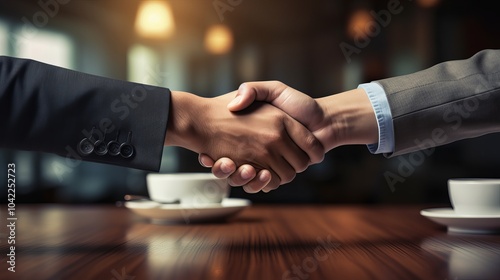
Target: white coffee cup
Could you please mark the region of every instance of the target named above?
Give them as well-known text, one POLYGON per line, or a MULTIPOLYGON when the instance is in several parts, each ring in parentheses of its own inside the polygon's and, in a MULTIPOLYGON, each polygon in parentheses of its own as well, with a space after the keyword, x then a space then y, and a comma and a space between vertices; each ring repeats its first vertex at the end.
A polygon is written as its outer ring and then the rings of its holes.
POLYGON ((226 179, 221 179, 216 177, 211 173, 175 173, 169 174, 155 173, 151 173, 146 176, 147 182, 147 187, 150 199, 163 203, 172 203, 179 202, 183 205, 195 206, 218 203, 221 203, 224 198, 228 197, 230 189, 226 179))
POLYGON ((455 213, 462 215, 500 215, 500 179, 472 178, 457 178, 457 179, 448 179, 448 187, 450 199, 455 213))

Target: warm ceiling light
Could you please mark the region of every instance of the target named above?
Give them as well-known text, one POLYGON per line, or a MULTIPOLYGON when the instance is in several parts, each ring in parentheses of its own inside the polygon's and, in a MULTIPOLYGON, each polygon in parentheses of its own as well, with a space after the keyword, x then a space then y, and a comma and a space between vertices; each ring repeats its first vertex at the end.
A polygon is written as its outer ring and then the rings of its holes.
POLYGON ((205 47, 210 53, 215 54, 222 54, 226 53, 230 51, 233 45, 233 36, 231 30, 227 26, 223 25, 214 25, 209 28, 205 36, 205 47))
POLYGON ((440 0, 418 0, 417 2, 421 7, 426 8, 431 8, 437 6, 439 4, 440 0))
POLYGON ((175 27, 172 10, 169 4, 164 1, 146 0, 141 2, 139 7, 135 24, 135 28, 139 35, 146 38, 159 39, 165 39, 171 36, 174 32, 175 27))
POLYGON ((357 11, 353 13, 349 20, 347 30, 348 35, 353 38, 361 36, 364 34, 369 22, 372 21, 372 17, 368 11, 366 10, 357 10, 357 11))

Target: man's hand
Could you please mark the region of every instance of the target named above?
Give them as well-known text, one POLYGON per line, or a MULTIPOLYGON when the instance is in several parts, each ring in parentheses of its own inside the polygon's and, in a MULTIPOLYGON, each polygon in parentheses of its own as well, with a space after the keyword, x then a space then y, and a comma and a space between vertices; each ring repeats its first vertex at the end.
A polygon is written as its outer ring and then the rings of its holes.
MULTIPOLYGON (((278 81, 269 81, 267 82, 255 82, 245 83, 240 86, 236 98, 228 105, 228 109, 232 111, 241 110, 256 100, 268 102, 282 110, 306 126, 322 144, 326 152, 340 145, 353 144, 365 144, 376 143, 378 139, 378 128, 373 110, 364 90, 357 89, 317 99, 312 98, 278 81)), ((212 166, 212 172, 218 177, 228 177, 243 184, 252 184, 254 189, 259 187, 266 192, 274 189, 263 184, 259 184, 258 177, 249 176, 256 173, 250 165, 238 166, 229 158, 219 158, 216 163, 208 156, 200 153, 199 160, 202 165, 208 167, 212 166)))
POLYGON ((235 98, 226 106, 229 110, 234 112, 239 111, 247 107, 255 101, 263 101, 269 103, 278 108, 284 111, 293 118, 300 122, 313 132, 325 126, 324 122, 324 112, 315 99, 278 81, 265 81, 263 82, 253 82, 243 83, 238 90, 235 98))
MULTIPOLYGON (((282 111, 271 105, 263 103, 254 103, 244 110, 237 113, 230 112, 227 108, 227 104, 234 99, 236 92, 213 98, 203 98, 186 93, 172 92, 172 100, 171 113, 166 138, 166 145, 181 146, 196 152, 205 154, 212 158, 230 158, 235 166, 252 166, 250 177, 258 175, 255 179, 260 184, 264 183, 271 188, 275 188, 282 184, 290 182, 294 178, 296 173, 304 171, 312 161, 321 160, 324 152, 322 146, 307 128, 282 111)), ((246 191, 254 192, 253 184, 247 184, 246 191)), ((240 169, 243 179, 245 174, 245 169, 240 169)), ((236 177, 232 182, 241 185, 236 177)))
MULTIPOLYGON (((242 84, 239 89, 234 99, 228 104, 227 108, 233 112, 241 110, 249 106, 255 101, 265 101, 282 110, 295 119, 304 125, 314 133, 321 135, 322 128, 328 126, 324 122, 325 119, 323 110, 315 100, 307 95, 292 88, 278 81, 268 81, 264 82, 251 82, 242 84)), ((206 155, 200 153, 199 160, 204 167, 212 167, 212 172, 218 177, 222 178, 227 177, 237 185, 251 185, 254 190, 263 190, 267 192, 275 188, 261 183, 259 179, 262 174, 255 175, 256 173, 252 166, 248 165, 237 166, 230 158, 221 158, 216 162, 206 155)), ((311 159, 311 163, 318 163, 322 161, 324 155, 311 159)))

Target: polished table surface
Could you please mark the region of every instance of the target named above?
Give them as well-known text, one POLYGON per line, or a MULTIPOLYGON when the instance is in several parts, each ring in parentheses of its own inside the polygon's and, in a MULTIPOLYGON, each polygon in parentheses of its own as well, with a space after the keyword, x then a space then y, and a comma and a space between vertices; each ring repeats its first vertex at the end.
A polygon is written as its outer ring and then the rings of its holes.
POLYGON ((8 272, 6 262, 9 246, 5 241, 8 233, 2 225, 0 247, 2 254, 0 279, 137 279, 342 279, 500 279, 500 235, 451 235, 442 227, 419 215, 422 206, 310 205, 253 205, 224 222, 215 223, 166 225, 152 223, 123 207, 96 205, 80 206, 58 205, 33 205, 21 204, 17 206, 16 243, 16 272, 8 272))

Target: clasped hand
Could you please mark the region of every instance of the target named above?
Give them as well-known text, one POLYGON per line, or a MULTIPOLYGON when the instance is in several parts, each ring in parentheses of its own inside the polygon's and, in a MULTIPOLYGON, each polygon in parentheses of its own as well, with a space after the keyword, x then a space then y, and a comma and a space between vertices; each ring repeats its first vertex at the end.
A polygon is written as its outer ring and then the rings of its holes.
POLYGON ((300 122, 276 107, 265 102, 254 102, 244 95, 241 103, 237 103, 231 111, 226 107, 230 102, 238 99, 240 90, 228 94, 212 98, 205 98, 187 93, 172 92, 172 103, 166 145, 180 146, 202 154, 201 158, 208 166, 214 162, 210 159, 220 159, 213 167, 213 171, 217 176, 228 177, 231 185, 244 187, 246 191, 253 192, 258 191, 264 187, 272 189, 289 182, 295 177, 296 173, 304 171, 310 164, 321 162, 324 156, 324 147, 309 130, 300 122))
MULTIPOLYGON (((326 122, 324 109, 312 98, 280 82, 275 81, 253 82, 242 84, 236 93, 235 97, 228 105, 226 110, 234 112, 242 112, 249 113, 255 101, 262 101, 282 110, 297 121, 309 129, 315 139, 300 139, 301 135, 292 130, 287 130, 288 135, 283 134, 281 138, 272 139, 275 146, 270 148, 281 148, 277 150, 266 151, 268 153, 275 154, 283 151, 283 160, 275 161, 270 170, 265 169, 262 165, 258 166, 247 161, 239 161, 229 157, 215 157, 209 154, 200 154, 199 159, 201 164, 207 167, 212 167, 212 171, 217 177, 229 179, 229 183, 234 186, 242 186, 248 192, 253 193, 261 190, 268 192, 292 180, 296 173, 303 172, 308 165, 321 162, 326 151, 329 126, 326 122), (302 150, 290 149, 293 145, 290 140, 294 141, 302 150), (304 152, 310 157, 308 158, 299 155, 304 152), (281 142, 288 144, 282 146, 281 142), (315 141, 320 141, 320 145, 315 141), (218 159, 215 163, 213 159, 218 159), (272 173, 272 169, 277 170, 272 173)), ((237 148, 247 152, 247 160, 261 157, 252 154, 256 149, 258 153, 265 152, 251 143, 252 139, 241 139, 241 142, 236 144, 237 148)), ((253 122, 254 127, 250 129, 264 130, 265 123, 273 121, 263 114, 260 118, 262 123, 253 122)), ((282 117, 284 121, 290 122, 289 117, 282 117)), ((301 131, 306 137, 311 137, 308 133, 301 131)))
POLYGON ((187 93, 172 92, 172 103, 165 144, 184 147, 200 154, 199 159, 203 166, 212 167, 212 171, 217 177, 227 178, 231 186, 243 186, 245 191, 252 193, 262 190, 267 192, 293 180, 296 174, 305 170, 308 166, 321 162, 326 152, 340 145, 378 143, 378 127, 373 109, 364 89, 356 89, 320 98, 314 99, 278 81, 243 83, 237 91, 213 98, 204 98, 187 93))

